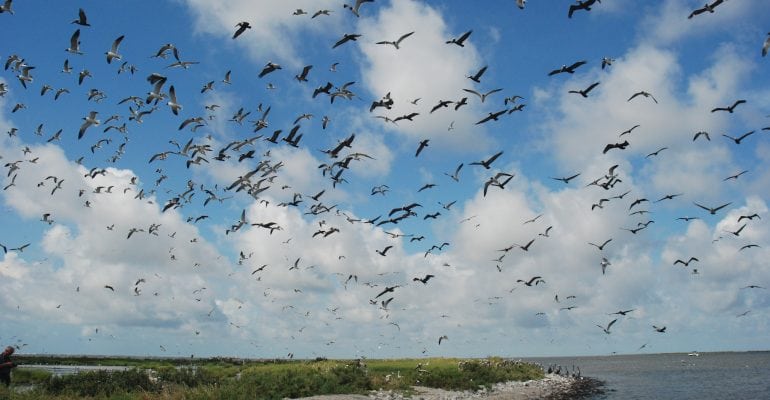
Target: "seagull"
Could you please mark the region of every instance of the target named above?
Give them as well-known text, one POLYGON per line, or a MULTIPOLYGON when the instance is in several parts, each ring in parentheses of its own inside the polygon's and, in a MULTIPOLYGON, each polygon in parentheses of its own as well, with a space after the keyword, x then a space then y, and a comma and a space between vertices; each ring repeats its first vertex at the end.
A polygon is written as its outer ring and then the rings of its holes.
POLYGON ((174 86, 172 84, 169 88, 169 100, 167 104, 171 109, 174 115, 178 115, 180 109, 181 110, 182 109, 182 105, 178 103, 176 95, 174 86))
POLYGON ((603 57, 602 59, 601 66, 602 69, 606 69, 604 68, 613 64, 612 63, 616 60, 615 59, 607 57, 603 57))
POLYGON ((122 35, 117 38, 114 41, 109 51, 105 53, 106 55, 106 59, 108 64, 110 64, 113 59, 115 59, 120 60, 122 56, 118 53, 118 48, 120 44, 124 37, 124 35, 122 35))
POLYGON ((78 29, 71 35, 70 40, 70 47, 64 50, 66 51, 73 54, 81 55, 83 54, 80 50, 80 40, 79 42, 80 29, 78 29))
POLYGON ((605 257, 603 257, 601 262, 600 263, 600 264, 602 268, 602 273, 604 276, 607 267, 611 265, 611 264, 607 258, 605 257))
POLYGON ((630 134, 632 131, 640 126, 639 124, 638 124, 619 134, 619 137, 621 137, 626 134, 630 134))
POLYGON ((347 4, 343 4, 343 8, 345 8, 350 9, 353 14, 357 17, 360 17, 359 12, 359 10, 362 4, 365 3, 369 2, 373 2, 375 0, 356 0, 353 6, 347 4))
POLYGON ((5 0, 5 2, 1 5, 0 6, 0 13, 7 12, 13 15, 14 13, 12 9, 12 0, 5 0))
POLYGON ((636 97, 641 95, 642 96, 650 98, 657 104, 658 102, 654 96, 650 93, 645 91, 640 91, 635 93, 626 101, 630 101, 636 97))
POLYGON ((440 345, 443 340, 448 340, 448 336, 446 335, 442 335, 438 340, 438 344, 440 345))
POLYGON ((765 41, 761 52, 763 57, 764 57, 767 55, 768 51, 770 48, 770 32, 768 32, 768 36, 765 41))
POLYGON ((444 174, 452 179, 457 182, 459 182, 459 173, 462 168, 464 164, 462 163, 460 163, 453 174, 451 174, 451 175, 445 172, 444 173, 444 174))
POLYGON ((487 96, 500 91, 502 90, 501 88, 497 88, 489 91, 483 94, 471 89, 462 89, 465 91, 469 93, 477 95, 481 100, 482 104, 484 102, 487 96))
POLYGON ((658 326, 653 325, 653 327, 657 332, 661 333, 665 333, 666 329, 666 327, 665 326, 661 327, 656 327, 658 326))
POLYGON ((402 41, 410 36, 416 32, 413 31, 408 33, 404 34, 394 41, 384 41, 376 42, 376 44, 389 44, 393 45, 396 49, 399 49, 400 44, 402 41))
POLYGON ((632 309, 628 310, 620 310, 614 313, 607 314, 610 315, 620 315, 624 316, 629 313, 635 310, 636 309, 632 309))
POLYGON ((88 116, 83 118, 84 122, 81 126, 79 130, 78 139, 82 138, 88 128, 93 125, 99 125, 100 121, 96 117, 99 112, 91 111, 88 116))
POLYGON ((470 30, 461 35, 461 36, 457 38, 453 38, 447 41, 446 40, 446 44, 455 44, 461 47, 464 47, 464 43, 472 33, 474 31, 470 30))
POLYGON ((243 21, 236 24, 237 29, 234 33, 231 39, 235 39, 239 36, 247 30, 245 29, 251 29, 252 27, 249 22, 245 21, 243 21))

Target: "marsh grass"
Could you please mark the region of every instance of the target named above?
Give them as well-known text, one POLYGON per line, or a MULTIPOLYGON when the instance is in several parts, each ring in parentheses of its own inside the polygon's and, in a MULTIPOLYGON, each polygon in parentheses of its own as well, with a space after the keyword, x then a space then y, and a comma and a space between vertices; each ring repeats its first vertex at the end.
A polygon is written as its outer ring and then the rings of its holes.
MULTIPOLYGON (((540 379, 544 376, 542 368, 536 365, 494 358, 478 359, 428 358, 424 359, 361 360, 269 361, 228 362, 223 360, 203 362, 195 366, 189 365, 189 360, 181 365, 175 365, 167 360, 148 362, 127 371, 92 371, 59 377, 30 372, 24 383, 35 385, 31 391, 0 391, 0 399, 54 399, 65 400, 85 398, 106 399, 280 399, 332 394, 366 394, 374 390, 384 389, 409 394, 415 385, 455 390, 476 390, 502 381, 540 379)), ((14 382, 22 383, 14 371, 14 382)))

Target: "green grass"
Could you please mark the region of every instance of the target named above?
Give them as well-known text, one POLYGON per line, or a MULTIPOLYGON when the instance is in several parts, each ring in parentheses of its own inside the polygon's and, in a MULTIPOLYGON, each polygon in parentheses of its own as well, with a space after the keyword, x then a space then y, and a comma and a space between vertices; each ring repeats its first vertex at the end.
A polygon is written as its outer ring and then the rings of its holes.
MULTIPOLYGON (((41 372, 21 369, 14 371, 14 384, 34 384, 34 389, 21 393, 0 390, 0 399, 57 399, 66 400, 82 398, 107 399, 254 399, 273 399, 294 398, 328 394, 366 394, 373 390, 383 389, 409 393, 415 385, 455 390, 476 390, 502 381, 540 379, 545 375, 538 365, 508 361, 499 358, 477 359, 430 358, 425 359, 284 361, 246 361, 200 360, 194 368, 188 359, 176 364, 169 360, 134 360, 140 367, 117 372, 94 371, 54 378, 41 372)), ((125 360, 115 359, 115 365, 122 365, 125 360)))

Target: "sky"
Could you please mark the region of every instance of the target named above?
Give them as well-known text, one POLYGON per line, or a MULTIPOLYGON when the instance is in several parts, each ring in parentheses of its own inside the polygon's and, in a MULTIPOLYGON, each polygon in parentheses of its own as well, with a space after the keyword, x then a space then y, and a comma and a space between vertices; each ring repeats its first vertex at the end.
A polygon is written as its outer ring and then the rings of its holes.
POLYGON ((339 0, 227 1, 182 0, 117 2, 15 0, 11 12, 1 12, 0 83, 0 245, 0 343, 17 346, 19 353, 272 358, 352 358, 606 355, 616 353, 767 350, 770 319, 770 214, 770 57, 763 57, 770 11, 761 0, 730 1, 688 19, 701 0, 607 0, 568 15, 572 1, 529 0, 521 10, 513 0, 456 1, 377 0, 360 4, 355 14, 339 0), (113 60, 106 54, 120 36, 113 60), (251 26, 234 38, 242 21, 251 26))

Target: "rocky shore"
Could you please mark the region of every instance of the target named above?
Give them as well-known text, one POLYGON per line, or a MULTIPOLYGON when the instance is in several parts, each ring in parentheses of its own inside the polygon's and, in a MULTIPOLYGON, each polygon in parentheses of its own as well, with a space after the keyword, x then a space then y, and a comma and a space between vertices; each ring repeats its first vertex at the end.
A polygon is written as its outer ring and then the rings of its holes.
POLYGON ((374 391, 367 396, 363 395, 336 395, 316 396, 305 399, 320 400, 401 400, 471 400, 475 399, 496 400, 523 400, 546 399, 554 400, 587 398, 602 392, 602 383, 592 378, 580 377, 568 377, 555 374, 548 374, 544 379, 519 382, 515 381, 496 384, 490 389, 481 389, 477 391, 454 391, 418 386, 413 387, 414 392, 409 396, 398 392, 382 390, 374 391))

